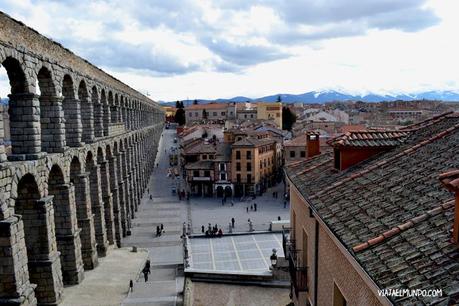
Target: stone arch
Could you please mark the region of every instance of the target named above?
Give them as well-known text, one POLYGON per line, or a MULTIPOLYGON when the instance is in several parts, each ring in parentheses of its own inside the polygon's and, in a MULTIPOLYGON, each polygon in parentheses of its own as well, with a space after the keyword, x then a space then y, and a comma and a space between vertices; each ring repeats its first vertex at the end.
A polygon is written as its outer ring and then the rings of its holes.
POLYGON ((60 257, 63 280, 64 284, 69 285, 77 284, 81 282, 83 278, 83 263, 81 253, 81 243, 78 231, 76 213, 74 184, 66 184, 63 171, 58 164, 54 164, 49 172, 48 181, 48 192, 53 198, 54 216, 55 232, 58 251, 61 253, 60 257))
POLYGON ((94 221, 92 216, 91 205, 89 179, 89 173, 83 171, 83 166, 78 156, 74 156, 71 161, 69 170, 71 183, 73 183, 75 187, 75 199, 78 228, 81 229, 80 235, 81 245, 81 252, 85 271, 86 270, 90 270, 95 268, 98 263, 96 248, 94 225, 94 221))
MULTIPOLYGON (((27 77, 21 64, 16 58, 9 56, 1 60, 1 66, 5 68, 8 78, 10 87, 9 104, 9 113, 10 125, 6 127, 6 131, 3 122, 3 118, 0 119, 0 142, 4 141, 5 132, 9 132, 11 139, 11 153, 16 154, 35 154, 39 153, 41 149, 40 138, 40 121, 38 100, 36 100, 36 95, 32 93, 28 93, 28 82, 27 77), (28 118, 23 114, 31 114, 28 118)), ((0 162, 6 161, 6 154, 4 145, 0 145, 0 162)))
POLYGON ((52 72, 46 65, 43 65, 37 73, 38 88, 40 92, 39 102, 40 100, 40 115, 41 137, 41 150, 45 152, 55 153, 64 151, 65 143, 65 128, 64 123, 65 121, 62 106, 62 97, 57 97, 57 89, 52 72))
POLYGON ((83 129, 81 118, 80 103, 77 97, 73 79, 69 74, 65 74, 63 78, 62 87, 62 92, 64 99, 62 103, 65 121, 65 132, 66 144, 73 147, 77 147, 81 145, 81 140, 83 129))
POLYGON ((37 284, 35 294, 39 303, 50 303, 57 302, 61 299, 63 288, 61 269, 54 233, 52 197, 40 198, 40 194, 37 183, 33 175, 27 173, 19 180, 17 188, 17 197, 15 201, 15 213, 22 216, 24 227, 24 235, 27 252, 28 270, 31 283, 37 284))
POLYGON ((99 95, 97 87, 94 85, 92 88, 92 92, 91 97, 92 103, 94 110, 94 129, 95 137, 102 137, 103 135, 103 108, 99 95))
POLYGON ((11 94, 19 94, 26 93, 28 88, 26 76, 22 67, 19 61, 12 57, 7 57, 0 63, 5 69, 7 73, 11 90, 11 94))
POLYGON ((80 103, 81 115, 82 130, 82 134, 81 138, 83 142, 90 143, 94 142, 94 106, 89 96, 87 85, 84 79, 79 81, 78 90, 78 99, 80 103))
POLYGON ((94 218, 94 225, 95 235, 97 246, 97 253, 99 257, 104 257, 107 253, 107 249, 108 245, 107 240, 105 226, 105 222, 102 199, 100 181, 100 173, 99 166, 96 161, 94 154, 90 151, 88 151, 86 156, 85 167, 85 172, 89 172, 89 177, 91 208, 94 218))
POLYGON ((110 90, 107 95, 105 88, 101 90, 101 95, 100 100, 102 108, 102 114, 103 114, 102 118, 103 132, 103 136, 109 136, 110 116, 110 107, 109 102, 111 90, 110 90))

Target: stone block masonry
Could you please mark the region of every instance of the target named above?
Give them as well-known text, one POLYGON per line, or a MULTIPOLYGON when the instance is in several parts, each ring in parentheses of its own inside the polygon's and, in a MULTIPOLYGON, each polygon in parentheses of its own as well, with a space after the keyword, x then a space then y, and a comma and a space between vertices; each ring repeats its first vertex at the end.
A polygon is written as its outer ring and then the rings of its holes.
POLYGON ((6 69, 10 85, 9 106, 11 137, 11 150, 5 149, 3 125, 0 123, 0 305, 58 305, 65 295, 64 285, 74 285, 84 282, 85 271, 97 268, 100 256, 110 256, 109 244, 123 245, 123 238, 128 234, 147 182, 145 178, 153 169, 159 139, 163 128, 164 114, 158 104, 59 45, 19 22, 0 12, 0 69, 6 69))

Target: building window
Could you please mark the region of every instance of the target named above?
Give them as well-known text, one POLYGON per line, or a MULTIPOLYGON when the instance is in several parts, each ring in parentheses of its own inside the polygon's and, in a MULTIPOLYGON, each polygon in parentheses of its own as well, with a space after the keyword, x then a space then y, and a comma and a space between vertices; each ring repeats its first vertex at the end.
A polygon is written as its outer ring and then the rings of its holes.
POLYGON ((260 169, 264 168, 262 166, 262 161, 260 159, 260 169))
POLYGON ((247 164, 247 171, 252 171, 252 165, 249 161, 247 164))
POLYGON ((217 112, 213 112, 213 116, 217 116, 217 112))
POLYGON ((214 159, 214 155, 209 155, 209 159, 213 160, 214 159))
POLYGON ((226 165, 224 163, 220 163, 220 171, 225 171, 226 169, 226 165))
POLYGON ((225 112, 221 112, 221 115, 224 116, 227 114, 225 112))
POLYGON ((240 183, 241 181, 241 174, 237 174, 236 179, 237 179, 237 183, 240 183))
POLYGON ((199 177, 199 171, 195 170, 194 172, 193 170, 193 177, 199 177))
POLYGON ((205 170, 204 173, 204 177, 210 177, 210 171, 209 170, 205 170))
POLYGON ((226 174, 225 173, 221 173, 220 175, 220 179, 223 181, 226 181, 226 174))
POLYGON ((246 159, 251 160, 252 154, 251 155, 252 152, 251 151, 247 151, 246 154, 246 159))
POLYGON ((202 159, 205 160, 207 160, 207 155, 202 155, 202 159))
POLYGON ((244 118, 247 119, 247 115, 245 113, 244 118))
POLYGON ((238 162, 236 164, 236 171, 241 171, 241 164, 242 163, 238 162))
POLYGON ((251 178, 252 178, 251 174, 247 174, 247 183, 251 183, 251 178))
POLYGON ((293 151, 290 151, 290 158, 295 158, 295 151, 291 150, 293 151))
POLYGON ((347 302, 337 285, 334 282, 333 304, 333 306, 347 306, 347 302))
POLYGON ((241 152, 240 151, 236 151, 236 159, 239 160, 241 159, 241 152))
POLYGON ((301 157, 304 158, 306 157, 306 152, 305 151, 301 151, 300 154, 301 157))
POLYGON ((251 113, 250 118, 254 118, 253 113, 252 115, 251 113))

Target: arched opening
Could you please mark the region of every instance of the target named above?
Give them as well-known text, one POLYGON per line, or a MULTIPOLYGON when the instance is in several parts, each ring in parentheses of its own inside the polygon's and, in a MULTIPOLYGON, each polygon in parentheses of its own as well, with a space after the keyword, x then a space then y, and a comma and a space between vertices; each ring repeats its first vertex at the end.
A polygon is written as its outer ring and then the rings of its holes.
POLYGON ((110 115, 110 111, 108 102, 106 96, 104 88, 101 92, 101 98, 100 102, 102 109, 102 118, 103 132, 103 136, 107 136, 109 135, 110 115))
POLYGON ((77 226, 76 213, 76 209, 74 199, 74 189, 73 185, 65 184, 64 176, 61 169, 58 165, 54 165, 51 169, 48 179, 48 191, 49 195, 53 196, 54 218, 57 247, 60 253, 61 266, 64 284, 68 285, 77 284, 83 279, 83 265, 81 253, 81 244, 77 226))
POLYGON ((81 79, 78 89, 78 98, 80 102, 81 115, 82 127, 82 140, 87 143, 92 143, 94 140, 94 113, 93 104, 91 100, 89 99, 89 95, 85 81, 81 79))
POLYGON ((108 144, 106 147, 106 159, 108 163, 108 167, 110 191, 112 196, 112 209, 114 228, 115 241, 116 241, 118 247, 122 246, 121 245, 121 224, 120 215, 119 192, 117 178, 117 163, 116 159, 117 151, 117 145, 115 141, 112 153, 111 147, 108 144))
POLYGON ((103 135, 103 112, 101 102, 99 99, 98 92, 96 87, 95 85, 92 89, 92 97, 91 97, 94 110, 94 131, 95 137, 102 137, 103 135))
POLYGON ((218 186, 216 190, 217 196, 218 197, 223 197, 224 193, 224 190, 222 186, 218 186))
POLYGON ((114 232, 113 215, 112 198, 111 196, 109 179, 108 164, 104 157, 103 150, 100 146, 97 152, 97 160, 100 170, 100 180, 102 197, 104 213, 106 230, 107 239, 110 244, 114 244, 114 232))
POLYGON ((70 166, 70 181, 75 185, 75 200, 78 226, 80 229, 81 251, 85 270, 89 270, 93 269, 97 266, 98 262, 96 248, 94 225, 94 221, 92 216, 90 195, 89 174, 90 173, 82 172, 81 165, 79 159, 75 156, 72 160, 70 166))
MULTIPOLYGON (((19 62, 15 59, 11 57, 7 57, 1 64, 5 69, 0 69, 0 83, 1 81, 0 92, 0 162, 5 161, 7 155, 14 153, 19 154, 26 153, 28 149, 36 154, 40 150, 39 145, 29 148, 25 145, 24 132, 30 132, 30 123, 25 127, 21 124, 24 119, 22 115, 22 108, 18 111, 13 102, 22 100, 22 96, 26 91, 26 81, 24 72, 19 62), (5 81, 8 80, 9 84, 5 81)), ((29 94, 29 98, 34 95, 29 94)))
POLYGON ((73 81, 70 75, 65 75, 63 79, 63 83, 62 92, 64 98, 63 103, 63 107, 65 122, 65 128, 66 144, 73 147, 77 147, 81 145, 81 140, 82 128, 80 106, 80 102, 76 98, 73 81))
POLYGON ((37 77, 38 85, 37 90, 40 94, 40 110, 41 142, 41 148, 43 152, 48 152, 52 153, 57 152, 62 152, 65 145, 65 135, 64 118, 61 99, 57 99, 56 90, 51 72, 46 67, 42 67, 39 71, 37 77))
POLYGON ((119 103, 118 98, 118 94, 115 94, 114 97, 114 99, 110 105, 111 117, 111 123, 114 124, 118 123, 119 122, 118 117, 118 107, 119 103))
POLYGON ((89 151, 86 157, 85 167, 85 171, 91 173, 89 174, 91 207, 94 218, 94 225, 95 235, 97 246, 97 253, 100 258, 106 256, 107 249, 108 245, 105 227, 105 222, 102 199, 101 197, 100 174, 99 167, 95 161, 92 153, 89 151))
POLYGON ((24 236, 27 252, 28 267, 30 282, 37 285, 35 289, 35 294, 39 303, 51 303, 60 301, 63 289, 61 269, 57 251, 55 248, 54 225, 52 222, 52 198, 48 198, 40 199, 40 195, 37 184, 34 177, 30 174, 25 174, 18 183, 17 192, 17 198, 15 202, 15 213, 22 216, 24 228, 24 236))
POLYGON ((119 189, 120 217, 121 219, 122 235, 124 238, 127 234, 128 224, 129 223, 127 202, 126 197, 126 186, 124 181, 125 165, 124 160, 125 162, 125 155, 123 151, 123 144, 121 139, 115 148, 114 148, 117 159, 117 177, 119 189))
POLYGON ((232 197, 232 188, 230 186, 226 186, 225 189, 225 197, 230 198, 228 197, 232 197))

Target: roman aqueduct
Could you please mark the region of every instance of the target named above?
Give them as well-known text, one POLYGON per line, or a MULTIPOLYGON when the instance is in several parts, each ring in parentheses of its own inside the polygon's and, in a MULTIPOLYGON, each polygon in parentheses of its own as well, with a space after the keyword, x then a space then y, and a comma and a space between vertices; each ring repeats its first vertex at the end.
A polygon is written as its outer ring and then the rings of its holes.
POLYGON ((64 285, 78 284, 84 280, 84 271, 96 268, 99 257, 107 256, 109 245, 121 246, 123 237, 129 234, 131 224, 153 167, 158 143, 163 128, 164 114, 156 103, 63 47, 8 16, 0 12, 0 69, 6 69, 11 89, 9 105, 11 144, 3 144, 3 125, 0 121, 0 305, 57 305, 62 298, 64 285))

